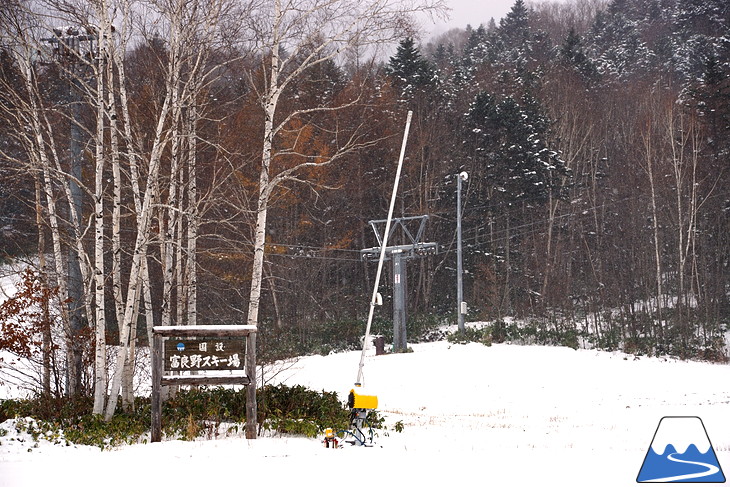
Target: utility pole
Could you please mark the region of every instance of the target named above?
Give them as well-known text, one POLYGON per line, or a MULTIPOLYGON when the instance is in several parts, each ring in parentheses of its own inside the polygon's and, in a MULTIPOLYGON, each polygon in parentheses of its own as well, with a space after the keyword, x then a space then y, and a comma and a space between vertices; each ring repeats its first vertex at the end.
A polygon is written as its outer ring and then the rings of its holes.
POLYGON ((391 252, 392 259, 393 281, 393 346, 395 351, 405 351, 407 347, 406 316, 406 290, 407 276, 403 254, 403 250, 397 249, 391 252))
POLYGON ((467 306, 463 299, 463 283, 462 244, 461 221, 461 195, 462 181, 468 180, 468 172, 462 171, 457 178, 457 316, 458 330, 462 332, 465 330, 465 316, 467 312, 467 306))
POLYGON ((81 103, 82 77, 87 70, 87 66, 94 58, 96 33, 88 30, 84 34, 74 27, 53 28, 53 37, 41 39, 51 44, 54 60, 60 68, 60 74, 68 78, 68 89, 67 98, 71 111, 69 150, 70 175, 69 188, 71 197, 68 222, 70 222, 67 270, 68 274, 69 314, 72 337, 71 354, 71 362, 67 370, 68 394, 73 395, 81 392, 82 368, 82 351, 79 337, 85 325, 83 309, 83 285, 78 252, 75 243, 80 236, 78 232, 82 225, 83 195, 81 184, 83 169, 82 165, 81 122, 81 103))

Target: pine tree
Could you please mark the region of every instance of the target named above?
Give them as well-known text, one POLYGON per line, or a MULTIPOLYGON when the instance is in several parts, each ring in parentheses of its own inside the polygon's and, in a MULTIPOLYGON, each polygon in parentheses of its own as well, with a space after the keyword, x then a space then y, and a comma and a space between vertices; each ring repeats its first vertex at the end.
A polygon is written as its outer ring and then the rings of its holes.
POLYGON ((401 41, 394 56, 390 58, 389 63, 386 68, 386 73, 393 81, 394 85, 398 88, 400 98, 404 100, 411 100, 417 92, 427 90, 435 85, 437 79, 435 69, 428 60, 423 57, 415 43, 414 38, 408 37, 401 41))
POLYGON ((541 201, 546 199, 552 190, 554 194, 560 191, 558 175, 564 175, 567 171, 564 163, 558 156, 557 152, 549 149, 546 143, 549 121, 535 98, 527 93, 518 101, 510 95, 498 101, 492 94, 484 92, 478 94, 467 115, 472 134, 471 139, 477 159, 485 178, 496 187, 500 200, 509 204, 522 200, 541 201))
POLYGON ((577 71, 588 81, 595 81, 598 77, 598 73, 593 63, 586 54, 582 39, 572 27, 560 49, 560 54, 562 61, 577 71))
POLYGON ((542 69, 541 65, 553 58, 553 50, 546 34, 539 30, 531 28, 530 22, 531 10, 527 8, 523 0, 517 0, 510 11, 500 22, 499 26, 492 36, 492 51, 491 58, 508 72, 518 85, 533 86, 542 69))
POLYGON ((480 25, 476 30, 472 30, 469 36, 466 44, 464 48, 464 59, 463 64, 471 69, 480 64, 488 61, 491 45, 490 38, 484 25, 480 25))
POLYGON ((512 8, 500 22, 499 27, 500 37, 508 49, 522 44, 528 39, 529 33, 529 12, 523 0, 517 0, 512 8))
POLYGON ((641 29, 646 20, 637 18, 635 10, 629 0, 615 0, 609 4, 606 12, 601 12, 597 15, 590 33, 593 55, 598 71, 602 74, 608 74, 620 79, 626 79, 649 68, 655 60, 653 52, 644 40, 641 29))

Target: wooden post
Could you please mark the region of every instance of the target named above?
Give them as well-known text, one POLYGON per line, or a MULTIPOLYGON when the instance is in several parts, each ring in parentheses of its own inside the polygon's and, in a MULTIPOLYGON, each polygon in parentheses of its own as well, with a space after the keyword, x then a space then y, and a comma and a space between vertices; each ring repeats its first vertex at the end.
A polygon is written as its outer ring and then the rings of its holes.
POLYGON ((257 410, 256 387, 256 333, 252 332, 247 336, 246 365, 246 374, 251 382, 246 387, 246 417, 245 434, 247 439, 256 439, 257 435, 257 410))
POLYGON ((376 355, 384 355, 385 353, 385 340, 384 336, 376 336, 374 339, 374 343, 376 351, 376 355))
POLYGON ((151 406, 151 442, 161 442, 161 380, 163 363, 162 362, 162 350, 163 338, 158 334, 154 334, 152 354, 152 383, 151 406))

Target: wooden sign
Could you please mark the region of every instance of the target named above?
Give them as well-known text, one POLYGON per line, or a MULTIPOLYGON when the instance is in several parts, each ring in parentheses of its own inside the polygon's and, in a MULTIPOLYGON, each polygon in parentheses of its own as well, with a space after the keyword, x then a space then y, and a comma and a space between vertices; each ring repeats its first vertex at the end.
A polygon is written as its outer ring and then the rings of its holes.
POLYGON ((257 435, 256 366, 256 326, 248 325, 218 326, 212 325, 201 325, 197 326, 159 326, 153 328, 152 365, 151 424, 151 442, 160 442, 162 438, 162 387, 176 385, 242 385, 246 387, 246 439, 255 439, 257 435), (201 371, 197 374, 185 374, 189 371, 201 371))
POLYGON ((217 370, 243 370, 245 366, 245 338, 207 338, 169 338, 165 340, 164 353, 164 370, 169 372, 217 370))

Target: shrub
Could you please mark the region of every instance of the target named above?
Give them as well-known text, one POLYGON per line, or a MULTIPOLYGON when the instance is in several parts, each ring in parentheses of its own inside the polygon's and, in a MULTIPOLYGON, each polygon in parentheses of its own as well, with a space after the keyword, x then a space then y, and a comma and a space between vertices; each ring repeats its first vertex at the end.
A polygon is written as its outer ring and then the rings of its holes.
MULTIPOLYGON (((118 411, 108 423, 101 416, 91 414, 93 398, 83 397, 71 400, 39 398, 34 399, 12 400, 0 400, 0 422, 13 418, 31 417, 33 421, 19 421, 18 427, 42 439, 64 441, 107 448, 119 445, 146 441, 151 425, 150 398, 137 398, 133 410, 126 412, 118 411)), ((279 433, 297 434, 315 436, 328 427, 343 429, 349 425, 349 412, 339 400, 336 393, 323 391, 317 392, 301 386, 268 385, 257 392, 258 421, 262 426, 279 433)), ((218 435, 219 427, 222 423, 232 423, 238 425, 245 422, 245 391, 218 387, 187 390, 181 391, 163 404, 163 431, 169 437, 192 440, 205 435, 209 438, 218 435)))
MULTIPOLYGON (((273 326, 261 327, 258 334, 257 345, 257 354, 260 361, 268 363, 293 357, 316 354, 321 355, 345 351, 360 350, 362 346, 361 340, 366 328, 366 322, 362 320, 340 320, 325 322, 314 322, 277 329, 273 326)), ((407 330, 409 343, 440 340, 445 338, 445 333, 439 330, 444 323, 444 319, 433 315, 416 315, 408 318, 407 330)), ((391 320, 376 317, 371 325, 371 335, 382 335, 387 343, 393 343, 393 325, 391 320)))
POLYGON ((330 427, 339 429, 347 427, 349 420, 348 411, 334 392, 317 392, 302 386, 266 385, 257 395, 259 424, 269 424, 276 432, 302 434, 309 436, 315 436, 326 428, 330 427))
POLYGON ((480 329, 474 328, 466 328, 462 331, 457 331, 452 333, 447 336, 447 340, 451 343, 460 344, 465 344, 474 342, 481 343, 486 346, 492 346, 493 332, 491 325, 480 329))
POLYGON ((625 341, 623 347, 623 351, 628 354, 638 355, 639 356, 644 355, 651 356, 652 352, 652 342, 651 338, 643 336, 637 336, 633 337, 628 337, 625 341))

